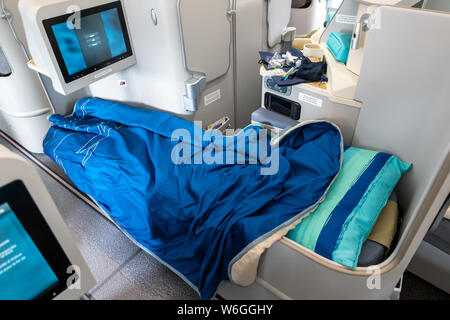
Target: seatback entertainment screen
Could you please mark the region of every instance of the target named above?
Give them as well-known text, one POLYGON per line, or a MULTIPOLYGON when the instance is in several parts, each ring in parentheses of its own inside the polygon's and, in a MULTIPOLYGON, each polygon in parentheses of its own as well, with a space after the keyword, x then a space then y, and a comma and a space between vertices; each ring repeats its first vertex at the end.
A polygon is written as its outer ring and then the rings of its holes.
POLYGON ((29 234, 28 234, 16 215, 13 211, 8 203, 2 203, 0 207, 0 300, 28 300, 35 299, 54 288, 59 282, 58 278, 39 250, 29 234))
POLYGON ((44 27, 48 36, 66 84, 127 58, 132 55, 132 51, 122 7, 120 0, 104 5, 80 11, 79 20, 76 15, 69 14, 49 19, 43 21, 44 27))
POLYGON ((18 180, 0 187, 0 300, 49 300, 57 297, 68 290, 71 284, 69 280, 74 274, 69 272, 72 264, 27 189, 22 181, 18 180))

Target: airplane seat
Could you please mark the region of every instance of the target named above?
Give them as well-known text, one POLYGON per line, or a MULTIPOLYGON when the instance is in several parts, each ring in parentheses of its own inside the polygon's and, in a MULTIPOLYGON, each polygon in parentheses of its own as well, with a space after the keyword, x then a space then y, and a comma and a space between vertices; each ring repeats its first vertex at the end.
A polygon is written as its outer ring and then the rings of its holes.
MULTIPOLYGON (((400 207, 398 203, 396 192, 394 191, 387 206, 382 211, 370 235, 363 245, 358 262, 358 266, 365 267, 379 264, 383 262, 396 244, 395 240, 400 226, 399 219, 399 215, 400 207)), ((260 125, 269 130, 279 133, 299 124, 299 122, 281 114, 268 110, 264 108, 260 108, 252 114, 252 124, 256 125, 260 125)))

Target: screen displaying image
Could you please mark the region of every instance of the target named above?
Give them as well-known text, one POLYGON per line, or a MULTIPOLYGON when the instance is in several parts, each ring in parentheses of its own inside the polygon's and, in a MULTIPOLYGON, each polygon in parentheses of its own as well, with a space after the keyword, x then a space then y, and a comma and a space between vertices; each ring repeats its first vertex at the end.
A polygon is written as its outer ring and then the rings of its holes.
POLYGON ((0 204, 0 300, 30 300, 36 298, 56 285, 59 281, 56 275, 43 256, 11 208, 8 203, 0 204))
POLYGON ((70 76, 84 70, 95 66, 124 54, 127 52, 127 47, 119 16, 119 12, 117 8, 113 8, 102 12, 81 17, 79 30, 75 26, 74 21, 64 22, 56 24, 51 27, 69 75, 70 76))

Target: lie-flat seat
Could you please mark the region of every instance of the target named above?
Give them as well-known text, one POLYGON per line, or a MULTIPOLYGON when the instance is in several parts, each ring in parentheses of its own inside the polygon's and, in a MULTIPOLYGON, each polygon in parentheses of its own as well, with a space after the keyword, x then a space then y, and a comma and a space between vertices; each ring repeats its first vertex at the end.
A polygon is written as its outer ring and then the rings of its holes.
MULTIPOLYGON (((386 206, 380 214, 370 236, 364 243, 359 257, 358 264, 359 267, 366 267, 379 264, 384 261, 390 251, 393 241, 397 232, 398 225, 399 209, 395 192, 394 192, 386 206)), ((270 111, 264 108, 260 108, 252 114, 252 123, 262 125, 266 128, 280 132, 298 124, 298 122, 281 114, 270 111)))

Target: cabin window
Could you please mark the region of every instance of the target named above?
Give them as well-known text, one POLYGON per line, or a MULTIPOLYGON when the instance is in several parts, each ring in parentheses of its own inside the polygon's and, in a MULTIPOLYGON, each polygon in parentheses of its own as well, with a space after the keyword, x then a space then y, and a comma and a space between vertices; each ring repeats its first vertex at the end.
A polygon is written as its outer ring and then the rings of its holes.
POLYGON ((12 71, 8 62, 1 48, 0 49, 0 77, 6 77, 11 75, 12 71))
POLYGON ((422 0, 420 1, 413 6, 413 7, 418 8, 422 8, 424 3, 424 1, 422 0))
POLYGON ((292 5, 291 7, 295 9, 304 9, 310 7, 312 0, 292 0, 292 5))

